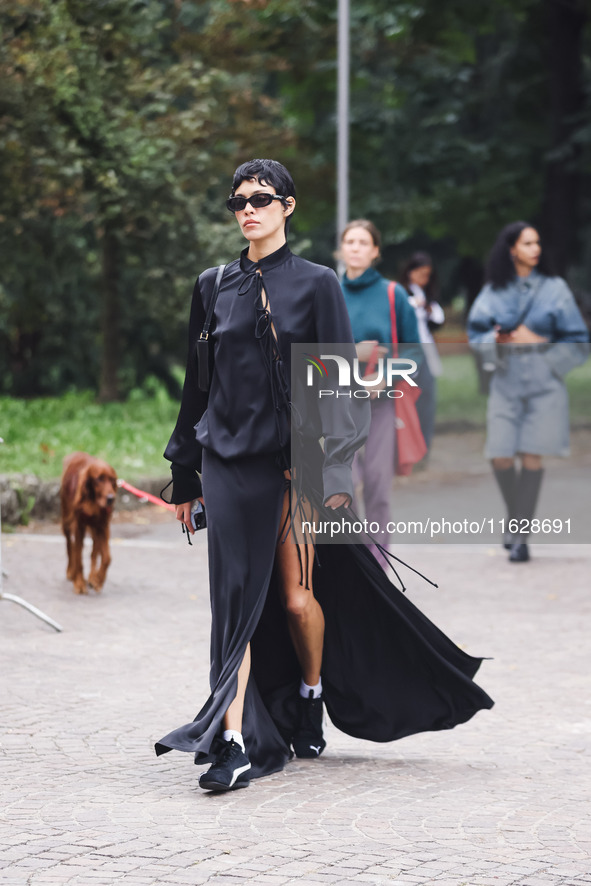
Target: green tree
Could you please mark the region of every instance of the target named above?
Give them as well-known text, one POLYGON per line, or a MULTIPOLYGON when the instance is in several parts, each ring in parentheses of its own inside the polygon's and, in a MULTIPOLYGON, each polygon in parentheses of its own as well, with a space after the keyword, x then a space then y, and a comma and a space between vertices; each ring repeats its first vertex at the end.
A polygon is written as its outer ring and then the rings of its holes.
MULTIPOLYGON (((241 238, 223 205, 232 168, 252 156, 274 156, 288 165, 299 187, 292 242, 310 258, 330 264, 334 241, 336 98, 336 1, 303 0, 5 0, 0 11, 0 78, 0 176, 0 386, 19 393, 44 392, 97 384, 104 399, 116 398, 153 371, 173 383, 167 367, 183 353, 188 301, 196 271, 235 255, 241 238)), ((395 275, 398 259, 418 245, 432 249, 444 272, 448 294, 462 287, 472 296, 480 285, 483 257, 499 227, 512 218, 528 217, 542 228, 545 244, 562 270, 581 280, 591 274, 591 200, 586 195, 591 174, 591 28, 586 0, 498 0, 484 5, 468 0, 356 0, 352 3, 351 214, 374 218, 386 237, 384 271, 395 275)))
MULTIPOLYGON (((578 264, 591 226, 590 208, 584 197, 590 174, 591 29, 585 0, 502 0, 478 5, 469 0, 398 2, 358 0, 352 3, 351 164, 351 216, 370 215, 384 231, 392 273, 398 258, 416 243, 434 246, 456 271, 454 286, 461 282, 473 293, 480 284, 483 258, 500 226, 513 218, 528 217, 542 228, 545 244, 563 274, 578 264)), ((226 63, 247 70, 266 71, 265 91, 282 101, 284 118, 296 130, 297 140, 283 153, 295 171, 302 197, 296 221, 298 229, 311 238, 310 256, 326 262, 334 242, 336 3, 261 0, 257 2, 209 3, 203 27, 230 49, 226 63)))
MULTIPOLYGON (((10 186, 2 196, 3 298, 13 332, 13 358, 40 371, 33 356, 41 341, 47 346, 44 328, 56 301, 55 276, 64 290, 74 267, 78 296, 99 334, 101 399, 118 398, 125 353, 151 347, 141 336, 166 311, 174 312, 186 301, 199 252, 199 263, 216 255, 227 233, 227 225, 211 224, 208 197, 233 147, 217 137, 224 126, 230 78, 176 47, 180 26, 165 14, 174 11, 173 4, 153 2, 87 4, 73 0, 39 0, 35 3, 12 2, 2 10, 3 40, 0 67, 8 86, 2 101, 0 136, 2 171, 10 186), (47 297, 48 268, 53 268, 53 294, 47 297), (68 250, 56 249, 56 238, 66 238, 68 250)), ((163 341, 150 343, 158 350, 163 341)))

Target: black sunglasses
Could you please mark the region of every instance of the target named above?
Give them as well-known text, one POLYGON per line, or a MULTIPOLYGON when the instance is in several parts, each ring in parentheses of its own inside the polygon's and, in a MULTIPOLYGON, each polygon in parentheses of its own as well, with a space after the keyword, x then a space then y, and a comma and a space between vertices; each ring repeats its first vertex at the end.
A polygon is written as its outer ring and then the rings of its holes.
POLYGON ((279 200, 287 204, 286 198, 284 196, 267 193, 257 193, 248 198, 240 195, 231 197, 226 201, 226 205, 229 211, 234 212, 243 211, 249 202, 254 209, 262 208, 270 205, 275 200, 279 200))

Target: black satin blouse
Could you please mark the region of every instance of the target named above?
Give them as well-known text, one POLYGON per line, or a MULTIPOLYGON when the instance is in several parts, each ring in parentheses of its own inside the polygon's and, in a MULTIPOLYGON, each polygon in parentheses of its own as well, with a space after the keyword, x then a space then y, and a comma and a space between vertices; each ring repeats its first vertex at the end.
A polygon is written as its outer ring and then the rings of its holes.
MULTIPOLYGON (((197 384, 195 344, 203 327, 217 269, 211 268, 202 273, 195 284, 190 315, 188 359, 179 417, 163 456, 173 463, 173 503, 185 503, 201 494, 201 485, 196 473, 201 471, 202 448, 210 449, 224 459, 284 451, 289 447, 289 410, 285 408, 290 396, 291 343, 326 342, 353 343, 351 326, 342 291, 334 271, 295 256, 285 243, 280 249, 256 263, 247 258, 248 247, 225 269, 214 312, 214 327, 209 340, 213 342, 214 364, 209 393, 201 391, 197 384), (262 286, 268 301, 268 313, 261 297, 262 286), (270 380, 269 372, 278 376, 270 380)), ((350 467, 354 451, 364 441, 368 428, 360 428, 358 419, 354 429, 351 422, 345 434, 326 434, 324 444, 324 499, 337 492, 353 493, 350 467)))

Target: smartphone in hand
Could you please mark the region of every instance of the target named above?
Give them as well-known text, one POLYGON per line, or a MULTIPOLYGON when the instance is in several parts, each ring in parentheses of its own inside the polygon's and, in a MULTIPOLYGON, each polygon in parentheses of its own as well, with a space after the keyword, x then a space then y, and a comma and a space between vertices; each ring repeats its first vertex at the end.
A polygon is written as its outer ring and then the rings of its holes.
POLYGON ((196 500, 191 509, 191 522, 195 531, 205 528, 207 524, 205 510, 203 504, 198 500, 196 500))

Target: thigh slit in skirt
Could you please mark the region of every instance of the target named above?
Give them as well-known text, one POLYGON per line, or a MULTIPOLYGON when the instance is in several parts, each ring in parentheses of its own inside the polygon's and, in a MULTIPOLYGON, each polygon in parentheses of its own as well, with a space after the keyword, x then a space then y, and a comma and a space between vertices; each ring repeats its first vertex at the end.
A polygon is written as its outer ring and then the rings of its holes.
MULTIPOLYGON (((300 672, 281 599, 275 553, 281 522, 285 485, 284 471, 275 455, 252 456, 225 461, 207 450, 203 460, 203 487, 207 510, 211 608, 212 612, 210 695, 193 722, 176 729, 156 744, 157 755, 175 749, 194 753, 197 764, 209 762, 214 739, 220 734, 223 716, 236 694, 238 670, 247 646, 251 642, 252 667, 245 698, 243 732, 254 778, 280 770, 290 756, 289 743, 297 720, 297 696, 300 672)), ((336 727, 352 736, 384 742, 422 731, 448 729, 471 718, 479 710, 493 707, 492 699, 472 680, 482 661, 461 650, 398 590, 363 544, 318 544, 313 570, 313 589, 326 619, 322 668, 323 696, 327 712, 336 727)), ((323 508, 320 480, 310 470, 306 498, 324 520, 332 515, 323 508)))

